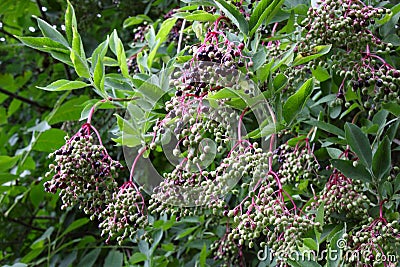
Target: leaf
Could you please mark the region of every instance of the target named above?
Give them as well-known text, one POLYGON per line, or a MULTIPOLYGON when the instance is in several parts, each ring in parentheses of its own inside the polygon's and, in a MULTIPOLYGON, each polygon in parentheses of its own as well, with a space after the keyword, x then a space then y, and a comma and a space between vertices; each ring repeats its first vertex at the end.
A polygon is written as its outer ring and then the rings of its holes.
POLYGON ((303 243, 304 245, 312 250, 318 250, 318 246, 315 240, 311 238, 303 238, 303 243))
POLYGON ((274 18, 276 14, 280 9, 280 8, 285 1, 283 0, 263 0, 258 3, 258 4, 254 10, 250 17, 249 25, 250 31, 250 36, 252 36, 257 30, 262 23, 264 23, 264 25, 268 25, 270 21, 274 18))
POLYGON ((331 44, 329 45, 324 45, 316 46, 314 49, 315 54, 314 54, 304 57, 300 54, 296 57, 292 65, 292 67, 298 66, 308 62, 312 60, 320 57, 328 53, 330 50, 332 46, 331 44))
POLYGON ((200 267, 204 267, 206 266, 207 250, 206 244, 204 244, 199 256, 199 263, 200 267))
POLYGON ((78 266, 92 267, 96 261, 101 251, 101 249, 100 248, 96 248, 94 249, 84 256, 78 264, 78 266))
POLYGON ((116 30, 114 30, 110 37, 110 41, 109 44, 110 48, 115 55, 117 56, 118 64, 120 68, 122 75, 126 78, 130 78, 127 63, 124 47, 121 40, 119 38, 116 30))
POLYGON ((325 225, 324 224, 324 203, 323 203, 318 207, 316 216, 315 221, 320 223, 321 226, 325 225))
POLYGON ((340 171, 344 175, 348 178, 362 181, 363 182, 371 183, 372 179, 371 175, 368 171, 363 165, 359 164, 354 167, 353 162, 354 161, 336 159, 332 159, 331 161, 332 165, 340 171))
POLYGON ((32 150, 46 152, 52 152, 56 150, 64 144, 65 142, 64 138, 67 134, 63 130, 54 128, 43 132, 38 138, 35 143, 32 149, 32 150))
POLYGON ((135 25, 140 24, 145 21, 149 21, 150 22, 152 21, 151 18, 143 14, 141 14, 134 17, 130 17, 124 20, 123 24, 123 28, 127 28, 135 25))
POLYGON ((67 0, 67 9, 65 15, 65 29, 67 37, 67 41, 68 40, 70 44, 72 44, 73 34, 73 28, 77 29, 77 23, 75 15, 74 9, 69 0, 67 0))
POLYGON ((384 103, 382 104, 383 108, 387 110, 393 114, 394 115, 398 117, 400 117, 400 105, 394 102, 390 102, 388 103, 384 103))
POLYGON ((62 79, 57 81, 56 81, 45 87, 37 87, 37 88, 48 91, 64 91, 69 90, 80 89, 88 86, 91 85, 81 81, 71 81, 62 79))
POLYGON ((384 177, 386 173, 390 170, 391 162, 391 143, 387 135, 385 137, 380 144, 378 148, 373 157, 372 166, 372 170, 376 178, 381 179, 384 177))
POLYGON ((175 240, 176 240, 180 239, 189 235, 196 230, 199 226, 196 226, 188 228, 182 230, 176 237, 175 240))
POLYGON ((179 18, 183 18, 187 20, 188 21, 197 21, 206 22, 208 21, 213 22, 220 16, 218 15, 214 15, 205 11, 201 10, 198 10, 191 13, 187 12, 181 12, 174 14, 174 17, 179 18))
POLYGON ((288 124, 294 120, 294 119, 303 108, 313 89, 313 86, 314 82, 312 78, 309 78, 296 92, 296 93, 289 97, 285 103, 283 107, 283 116, 285 120, 288 124))
POLYGON ((62 34, 55 29, 49 24, 45 21, 39 18, 36 18, 38 23, 38 27, 39 27, 44 37, 47 37, 65 46, 65 47, 69 47, 69 45, 67 41, 62 35, 62 34))
POLYGON ((360 128, 355 125, 350 123, 346 123, 345 128, 345 134, 346 140, 348 144, 351 148, 353 152, 357 155, 360 160, 366 167, 370 169, 371 168, 372 160, 372 153, 369 141, 366 135, 362 132, 360 128))
POLYGON ((93 77, 94 84, 97 89, 104 94, 105 94, 104 84, 105 82, 105 68, 102 60, 100 57, 98 57, 96 62, 93 77))
POLYGON ((311 71, 313 75, 318 81, 322 82, 327 80, 331 78, 331 77, 328 71, 324 68, 318 65, 316 69, 311 69, 311 71))
POLYGON ((170 18, 166 20, 165 20, 160 27, 160 29, 157 34, 156 37, 156 46, 152 47, 147 59, 147 62, 148 68, 151 68, 154 59, 158 50, 162 43, 166 41, 167 38, 169 33, 175 24, 177 20, 177 18, 170 18))
POLYGON ((120 252, 116 250, 111 250, 105 259, 103 267, 118 267, 123 266, 123 253, 120 252))
POLYGON ((67 101, 60 106, 49 121, 47 122, 51 125, 61 122, 70 121, 76 121, 80 119, 81 111, 82 113, 83 108, 85 108, 81 105, 90 98, 89 97, 85 95, 84 95, 77 98, 73 98, 67 101))
POLYGON ((61 235, 60 237, 61 237, 72 231, 81 227, 86 224, 90 221, 88 218, 80 218, 80 219, 73 221, 64 231, 61 235))
POLYGON ((67 54, 69 53, 69 50, 63 45, 47 37, 22 37, 16 36, 23 44, 30 47, 44 52, 48 52, 55 51, 67 54))
POLYGON ((240 30, 240 31, 246 35, 248 35, 249 31, 249 26, 246 20, 236 7, 229 3, 224 0, 214 0, 215 4, 224 12, 225 16, 229 18, 240 30))
POLYGON ((147 256, 143 253, 137 252, 135 253, 130 257, 129 262, 131 264, 136 264, 140 262, 143 262, 147 260, 147 256))
POLYGON ((343 228, 343 229, 339 231, 329 240, 330 242, 328 249, 328 255, 334 255, 334 257, 328 257, 328 259, 327 266, 332 267, 338 267, 340 262, 342 259, 343 252, 342 248, 343 244, 347 241, 343 238, 344 233, 346 232, 346 228, 343 228))
POLYGON ((306 121, 305 123, 315 126, 320 129, 333 134, 340 137, 344 137, 345 135, 344 131, 337 127, 331 124, 327 123, 323 121, 318 121, 314 120, 316 121, 306 121))
POLYGON ((79 76, 85 78, 89 79, 90 78, 90 74, 88 66, 86 62, 86 59, 81 58, 77 52, 73 50, 71 50, 70 53, 70 58, 72 62, 76 72, 79 76))
POLYGON ((12 168, 17 162, 18 162, 19 158, 18 156, 13 157, 0 155, 0 169, 1 171, 5 171, 12 168))

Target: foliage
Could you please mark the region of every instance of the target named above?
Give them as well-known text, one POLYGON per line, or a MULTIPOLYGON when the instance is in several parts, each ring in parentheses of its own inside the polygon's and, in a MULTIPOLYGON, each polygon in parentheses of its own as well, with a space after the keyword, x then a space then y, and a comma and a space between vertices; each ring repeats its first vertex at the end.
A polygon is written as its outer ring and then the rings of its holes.
POLYGON ((86 6, 79 1, 67 2, 2 1, 0 8, 2 41, 1 45, 0 110, 0 153, 1 263, 10 265, 87 266, 312 266, 396 266, 399 255, 400 133, 400 78, 398 54, 400 39, 397 30, 400 7, 390 2, 274 0, 246 1, 202 0, 140 2, 130 12, 130 1, 111 3, 92 1, 86 6), (272 248, 272 254, 262 259, 259 254, 272 248), (329 252, 337 253, 340 257, 328 258, 329 252), (355 252, 361 254, 359 259, 350 256, 355 252), (294 255, 310 255, 307 260, 294 255))

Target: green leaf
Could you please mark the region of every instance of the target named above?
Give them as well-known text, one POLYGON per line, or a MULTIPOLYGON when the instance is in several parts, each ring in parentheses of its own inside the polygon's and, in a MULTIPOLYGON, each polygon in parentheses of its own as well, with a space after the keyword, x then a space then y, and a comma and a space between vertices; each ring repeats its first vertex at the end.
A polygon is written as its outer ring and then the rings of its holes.
POLYGON ((69 50, 63 45, 47 37, 16 37, 25 45, 38 50, 45 52, 57 51, 58 52, 68 54, 69 50))
POLYGON ((258 4, 252 13, 250 17, 249 25, 250 31, 250 36, 252 36, 257 30, 262 23, 264 23, 264 25, 268 25, 270 21, 274 18, 276 14, 280 9, 280 8, 285 1, 283 0, 263 0, 258 3, 258 4))
POLYGON ((206 266, 207 250, 206 244, 204 244, 202 249, 200 253, 199 259, 199 263, 200 267, 204 267, 206 266))
POLYGON ((366 167, 370 169, 371 168, 372 160, 372 153, 369 141, 366 134, 363 133, 360 128, 355 125, 350 123, 346 123, 345 128, 345 134, 346 140, 348 144, 351 148, 353 152, 357 155, 360 160, 366 167))
POLYGON ((79 228, 86 224, 90 221, 89 219, 85 217, 86 218, 81 218, 76 220, 71 223, 61 235, 59 238, 74 230, 79 228))
POLYGON ((327 267, 338 267, 343 257, 343 244, 348 243, 343 238, 343 236, 346 231, 346 229, 344 228, 335 234, 329 241, 330 241, 328 249, 328 255, 334 255, 334 257, 328 257, 327 267))
POLYGON ((74 66, 76 73, 81 77, 87 78, 88 79, 90 78, 90 74, 89 69, 87 64, 86 59, 81 58, 77 53, 76 51, 72 50, 70 52, 70 58, 74 66))
POLYGON ((318 81, 322 82, 327 80, 331 78, 331 77, 327 70, 318 65, 316 69, 311 69, 311 71, 313 75, 318 81))
POLYGON ((64 144, 65 142, 64 138, 67 134, 63 130, 54 128, 43 132, 38 138, 35 143, 32 149, 32 150, 46 152, 52 152, 56 150, 64 144))
POLYGON ((193 226, 195 227, 185 228, 187 229, 182 229, 182 231, 176 236, 175 240, 177 240, 185 237, 189 235, 196 230, 199 226, 193 226))
POLYGON ((129 261, 130 264, 135 264, 146 261, 147 260, 147 256, 143 253, 139 252, 134 253, 130 258, 129 261))
POLYGON ((382 179, 385 175, 390 169, 391 163, 391 143, 388 137, 386 135, 385 137, 380 144, 378 148, 373 157, 372 166, 372 170, 374 174, 378 179, 382 179))
POLYGON ((314 120, 316 121, 306 121, 305 123, 315 126, 320 129, 333 134, 340 137, 344 137, 345 135, 344 131, 337 127, 331 124, 327 123, 323 121, 318 121, 314 120))
POLYGON ((214 15, 203 10, 198 10, 191 13, 187 12, 181 12, 174 14, 174 17, 179 18, 183 18, 187 20, 188 21, 197 21, 206 22, 208 21, 213 22, 220 16, 218 15, 214 15))
POLYGON ((400 105, 394 102, 390 102, 388 103, 384 103, 382 104, 383 108, 387 110, 393 114, 394 115, 398 117, 400 117, 400 105))
POLYGON ((91 85, 81 81, 73 81, 65 80, 61 79, 61 80, 56 81, 45 87, 37 87, 37 88, 48 91, 64 91, 69 90, 80 89, 88 86, 91 85))
POLYGON ((105 82, 105 68, 102 60, 101 57, 98 57, 95 66, 93 77, 94 84, 97 89, 104 94, 105 94, 104 84, 105 82))
POLYGON ((71 99, 62 104, 56 111, 52 117, 48 122, 51 125, 61 122, 70 121, 76 121, 80 119, 81 111, 82 113, 83 108, 85 108, 81 105, 90 98, 89 97, 85 95, 80 96, 80 97, 71 99))
POLYGON ((318 208, 316 215, 315 221, 320 223, 321 226, 325 225, 324 224, 324 203, 322 203, 318 208))
POLYGON ((145 21, 149 21, 150 22, 152 21, 151 18, 143 14, 141 14, 134 17, 130 17, 124 20, 123 25, 124 28, 127 28, 135 25, 140 24, 145 21))
POLYGON ((177 18, 170 18, 166 20, 165 20, 160 27, 160 29, 157 34, 156 37, 156 46, 152 47, 147 59, 147 64, 148 68, 151 68, 154 59, 158 50, 162 43, 166 41, 167 38, 169 33, 175 24, 177 20, 177 18))
POLYGON ((77 29, 77 23, 75 15, 74 9, 69 0, 67 0, 67 9, 65 15, 65 29, 67 37, 67 41, 68 40, 70 44, 72 44, 73 34, 73 28, 77 29))
POLYGON ((318 246, 315 240, 311 238, 303 238, 303 244, 310 249, 313 250, 317 251, 318 250, 318 246))
POLYGON ((19 158, 18 156, 12 157, 8 156, 4 156, 0 155, 0 169, 1 171, 5 171, 12 168, 14 165, 18 162, 19 158))
POLYGON ((95 263, 101 251, 101 248, 95 248, 83 257, 81 261, 77 264, 79 266, 92 267, 95 263))
POLYGON ((126 78, 130 78, 130 77, 127 64, 126 56, 123 44, 118 35, 116 30, 114 30, 110 37, 110 41, 109 44, 110 48, 115 55, 117 56, 118 64, 120 68, 122 75, 126 78))
POLYGON ((330 50, 332 46, 333 45, 321 45, 315 47, 313 52, 315 52, 316 53, 308 56, 303 57, 300 53, 297 57, 296 57, 292 65, 292 67, 293 67, 304 64, 312 60, 320 57, 328 53, 330 50))
POLYGON ((342 174, 348 178, 358 180, 369 183, 372 182, 372 178, 370 173, 368 171, 363 165, 359 164, 354 167, 353 162, 354 161, 336 159, 332 159, 331 162, 333 166, 339 170, 342 174))
POLYGON ((288 124, 292 122, 297 115, 298 115, 305 105, 306 102, 310 95, 313 90, 314 81, 311 77, 301 86, 297 92, 288 98, 283 107, 283 116, 285 120, 288 124))
POLYGON ((236 7, 229 3, 224 0, 214 0, 215 3, 224 13, 240 30, 240 31, 246 35, 248 35, 249 31, 249 27, 248 23, 244 17, 239 11, 236 7))
POLYGON ((65 46, 65 47, 69 47, 69 45, 67 41, 62 35, 62 34, 55 29, 49 24, 45 21, 39 18, 36 18, 38 23, 38 25, 44 37, 47 37, 65 46))
POLYGON ((123 266, 123 253, 120 252, 116 250, 111 250, 105 259, 103 267, 118 267, 123 266))

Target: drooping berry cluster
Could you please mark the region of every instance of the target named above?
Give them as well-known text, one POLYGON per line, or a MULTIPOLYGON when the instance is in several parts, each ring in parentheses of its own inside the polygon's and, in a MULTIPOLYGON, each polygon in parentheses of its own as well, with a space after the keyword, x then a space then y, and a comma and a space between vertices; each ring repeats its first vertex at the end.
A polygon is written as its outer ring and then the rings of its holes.
MULTIPOLYGON (((148 224, 148 220, 145 214, 145 204, 144 199, 139 190, 133 182, 125 182, 119 189, 113 193, 112 198, 105 209, 102 212, 100 216, 103 220, 99 225, 99 228, 102 229, 101 236, 108 235, 107 243, 112 237, 116 236, 117 242, 121 245, 124 240, 128 237, 131 239, 135 239, 137 231, 144 228, 148 224)), ((144 233, 141 237, 145 237, 144 233)))
POLYGON ((345 262, 354 266, 383 266, 397 266, 398 262, 397 253, 400 245, 399 222, 395 220, 389 223, 385 218, 381 217, 374 220, 373 218, 369 218, 370 224, 368 225, 363 225, 359 231, 345 236, 348 240, 345 249, 344 247, 345 262))
POLYGON ((350 179, 346 177, 341 173, 335 169, 334 169, 332 174, 319 196, 316 196, 315 202, 313 202, 311 206, 307 207, 308 209, 312 208, 317 209, 320 205, 324 205, 325 218, 330 223, 336 223, 341 221, 356 220, 361 221, 367 219, 368 217, 367 211, 370 206, 370 201, 367 197, 361 190, 361 183, 355 180, 350 179))
POLYGON ((303 180, 307 180, 317 182, 317 177, 316 172, 320 167, 309 145, 308 139, 306 140, 304 146, 299 146, 302 144, 298 144, 293 148, 286 144, 280 146, 273 152, 275 153, 274 158, 276 158, 278 162, 279 166, 277 173, 279 176, 282 184, 288 184, 286 183, 297 184, 303 180))
MULTIPOLYGON (((342 0, 338 1, 322 0, 317 3, 318 7, 311 7, 308 12, 308 16, 303 22, 305 34, 298 46, 299 53, 304 57, 318 52, 318 46, 325 45, 332 45, 331 49, 330 62, 322 58, 313 61, 306 66, 314 69, 318 66, 328 68, 330 64, 336 74, 345 78, 339 88, 338 97, 342 97, 345 90, 345 81, 349 81, 349 87, 355 90, 359 90, 364 96, 363 100, 365 108, 377 109, 377 102, 400 101, 398 94, 400 85, 399 72, 384 60, 380 55, 390 52, 393 46, 391 43, 384 43, 374 35, 372 25, 386 14, 390 14, 391 10, 383 8, 377 8, 365 5, 361 0, 342 0)), ((305 73, 303 69, 300 74, 303 78, 305 73)))
POLYGON ((111 198, 113 190, 118 186, 114 178, 118 176, 117 170, 122 169, 122 165, 118 162, 113 160, 108 154, 105 148, 102 144, 96 145, 93 138, 90 134, 91 126, 86 123, 71 139, 67 139, 66 144, 61 148, 50 155, 55 157, 55 164, 51 164, 49 167, 55 174, 50 181, 48 181, 44 184, 46 192, 56 193, 60 188, 60 196, 63 203, 62 208, 71 207, 77 204, 86 214, 90 214, 92 219, 100 214, 111 198))

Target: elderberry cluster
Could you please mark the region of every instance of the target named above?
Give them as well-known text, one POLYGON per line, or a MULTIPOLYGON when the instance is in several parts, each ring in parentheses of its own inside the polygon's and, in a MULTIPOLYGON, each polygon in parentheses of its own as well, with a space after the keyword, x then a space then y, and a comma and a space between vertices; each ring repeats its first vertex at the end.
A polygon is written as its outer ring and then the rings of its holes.
POLYGON ((360 230, 352 234, 343 237, 348 240, 345 249, 344 247, 345 262, 350 265, 355 266, 379 266, 384 262, 385 266, 397 266, 398 260, 392 256, 396 256, 400 245, 399 240, 399 222, 396 220, 389 222, 384 218, 381 217, 374 220, 373 218, 369 218, 370 225, 363 225, 360 230), (389 257, 390 254, 392 258, 389 257))
POLYGON ((320 205, 324 206, 325 217, 329 223, 336 223, 341 221, 354 220, 360 221, 368 218, 367 212, 371 202, 361 190, 361 183, 346 177, 341 173, 335 169, 329 179, 324 188, 320 194, 311 205, 307 207, 307 211, 311 208, 317 209, 320 205))
MULTIPOLYGON (((79 208, 83 210, 86 214, 90 214, 92 219, 99 215, 110 200, 113 191, 118 186, 114 179, 118 175, 117 170, 123 168, 119 162, 113 160, 108 154, 104 146, 94 144, 94 139, 89 133, 89 125, 84 125, 79 132, 70 139, 66 138, 66 144, 61 148, 49 155, 51 157, 55 156, 55 164, 50 164, 49 168, 55 173, 51 180, 46 182, 44 185, 46 192, 56 193, 60 188, 60 196, 63 203, 62 209, 79 204, 79 208)), ((52 172, 48 172, 45 176, 49 176, 52 172)))
MULTIPOLYGON (((101 236, 108 235, 107 242, 113 237, 116 236, 117 243, 118 242, 120 246, 124 240, 128 237, 131 239, 135 239, 137 231, 144 228, 148 223, 147 217, 144 213, 145 205, 143 197, 139 191, 132 182, 126 182, 119 190, 114 192, 106 208, 102 212, 100 216, 103 221, 99 224, 99 228, 102 229, 101 236)), ((148 239, 148 237, 144 234, 139 237, 148 239)))
MULTIPOLYGON (((393 45, 389 43, 385 43, 373 34, 373 30, 370 25, 375 24, 375 20, 379 19, 386 14, 390 14, 390 9, 367 6, 360 0, 342 0, 338 1, 328 0, 317 1, 318 7, 311 7, 308 12, 308 17, 302 21, 306 33, 298 46, 298 50, 302 57, 317 53, 318 45, 332 45, 332 54, 329 62, 323 57, 310 62, 307 67, 313 69, 318 67, 327 68, 331 65, 334 72, 348 80, 352 90, 362 93, 365 109, 377 110, 380 102, 394 101, 400 103, 398 93, 400 85, 399 72, 384 60, 380 55, 391 52, 393 45)), ((345 85, 343 84, 339 87, 338 98, 332 105, 339 105, 343 103, 345 85)), ((305 66, 298 69, 290 70, 302 78, 306 75, 305 66)))
POLYGON ((304 180, 307 180, 315 182, 317 181, 316 171, 321 168, 316 159, 309 146, 307 141, 305 146, 301 147, 298 145, 294 148, 290 147, 288 144, 284 144, 278 147, 274 152, 274 157, 277 161, 279 165, 279 169, 277 172, 280 178, 281 183, 285 184, 289 183, 296 184, 304 180))

